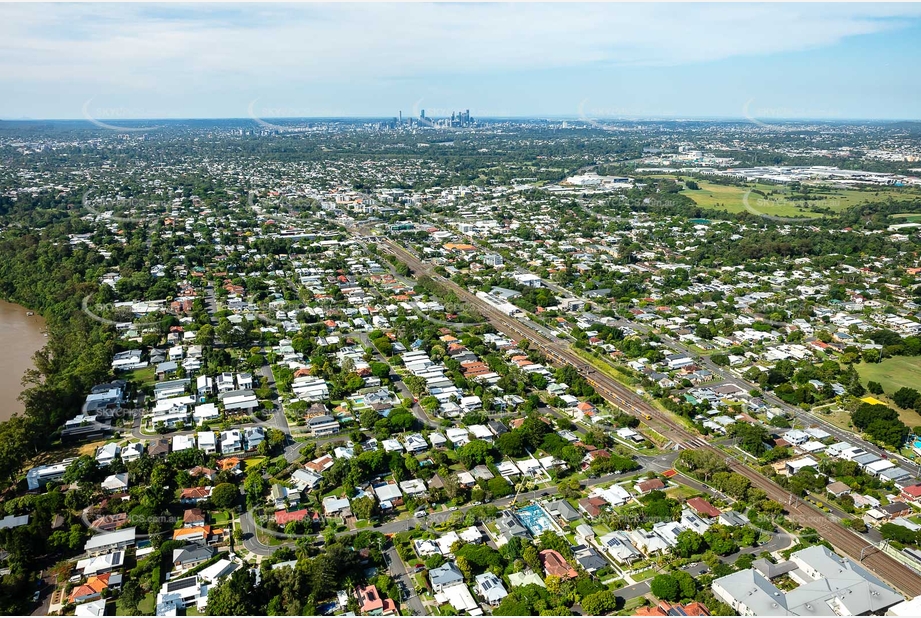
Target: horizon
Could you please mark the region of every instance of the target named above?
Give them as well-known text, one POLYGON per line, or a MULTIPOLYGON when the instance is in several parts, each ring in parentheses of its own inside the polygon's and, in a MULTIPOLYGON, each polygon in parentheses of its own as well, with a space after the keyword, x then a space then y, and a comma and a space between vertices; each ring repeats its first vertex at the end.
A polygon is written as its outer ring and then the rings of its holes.
MULTIPOLYGON (((751 117, 741 116, 665 116, 661 115, 639 116, 601 116, 586 118, 575 115, 551 114, 529 115, 520 115, 471 117, 473 121, 496 121, 553 120, 582 122, 587 124, 599 120, 610 122, 660 121, 665 122, 694 122, 698 121, 755 123, 751 117)), ((194 116, 118 118, 119 122, 129 123, 144 122, 219 121, 234 120, 245 121, 258 123, 259 120, 302 121, 337 120, 359 120, 376 121, 397 119, 398 115, 344 115, 340 116, 262 116, 257 118, 249 116, 194 116)), ((921 123, 921 117, 887 118, 859 117, 778 117, 769 118, 773 123, 780 122, 798 123, 815 122, 827 124, 872 123, 888 124, 904 122, 921 123)), ((0 122, 83 122, 93 125, 98 119, 82 117, 46 117, 42 118, 24 117, 0 117, 0 122)), ((426 115, 425 120, 448 120, 451 116, 432 116, 426 115)), ((404 124, 419 117, 403 117, 404 124)))
POLYGON ((39 120, 94 119, 113 124, 125 119, 340 118, 378 118, 384 109, 416 118, 424 108, 429 117, 446 118, 456 104, 476 118, 727 119, 902 121, 920 119, 921 84, 911 78, 921 58, 921 4, 693 4, 659 5, 419 3, 410 5, 86 4, 44 5, 0 4, 0 85, 7 94, 0 103, 0 118, 39 120))

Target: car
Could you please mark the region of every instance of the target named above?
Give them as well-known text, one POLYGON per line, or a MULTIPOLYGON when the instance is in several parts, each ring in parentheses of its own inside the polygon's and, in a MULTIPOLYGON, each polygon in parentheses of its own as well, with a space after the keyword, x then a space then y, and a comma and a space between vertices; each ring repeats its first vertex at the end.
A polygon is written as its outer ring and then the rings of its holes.
POLYGON ((479 501, 472 503, 472 506, 479 506, 483 504, 481 501, 479 501))
POLYGON ((450 512, 454 512, 458 510, 458 508, 459 507, 455 506, 449 509, 450 512))
POLYGON ((692 568, 698 566, 699 563, 695 562, 688 565, 688 566, 692 568))
POLYGON ((41 594, 41 592, 40 591, 36 591, 33 596, 32 601, 34 602, 38 602, 40 598, 41 594))

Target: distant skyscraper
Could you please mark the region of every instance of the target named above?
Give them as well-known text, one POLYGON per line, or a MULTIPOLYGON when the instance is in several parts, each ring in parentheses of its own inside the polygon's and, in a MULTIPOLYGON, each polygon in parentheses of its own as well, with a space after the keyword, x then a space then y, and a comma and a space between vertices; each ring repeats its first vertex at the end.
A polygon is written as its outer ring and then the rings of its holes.
POLYGON ((425 119, 425 111, 423 108, 420 113, 420 119, 425 119))

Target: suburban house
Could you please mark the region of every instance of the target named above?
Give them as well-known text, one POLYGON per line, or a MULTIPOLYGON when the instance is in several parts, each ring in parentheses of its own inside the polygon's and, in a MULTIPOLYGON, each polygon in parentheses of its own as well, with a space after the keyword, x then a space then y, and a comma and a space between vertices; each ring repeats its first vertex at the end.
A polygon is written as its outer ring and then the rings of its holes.
POLYGON ((559 552, 551 549, 546 549, 539 552, 540 561, 547 575, 551 575, 565 579, 570 579, 577 576, 577 571, 571 566, 570 566, 559 552))
POLYGON ((492 606, 498 606, 501 602, 508 594, 500 579, 494 574, 490 572, 487 572, 476 576, 475 580, 478 594, 483 598, 485 602, 492 606))
POLYGON ((434 569, 429 570, 429 578, 434 592, 439 592, 445 587, 459 583, 463 583, 464 579, 463 574, 454 562, 447 562, 442 565, 434 569))

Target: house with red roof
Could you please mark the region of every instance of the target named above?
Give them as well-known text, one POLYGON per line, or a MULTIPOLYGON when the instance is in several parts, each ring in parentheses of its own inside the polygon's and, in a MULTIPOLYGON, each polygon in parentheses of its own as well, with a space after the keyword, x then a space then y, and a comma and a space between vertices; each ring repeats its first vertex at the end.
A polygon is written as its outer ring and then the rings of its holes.
POLYGON ((358 599, 361 613, 368 615, 394 615, 396 612, 396 606, 394 600, 381 598, 376 586, 372 585, 357 588, 358 599))
POLYGON ((569 579, 577 576, 577 572, 563 557, 559 552, 551 549, 546 549, 539 552, 539 559, 547 575, 552 575, 564 579, 569 579))
POLYGON ((656 606, 638 608, 635 612, 634 616, 709 616, 711 615, 707 607, 703 604, 695 601, 686 605, 672 604, 667 601, 660 601, 656 606))
POLYGON ((657 479, 651 479, 637 483, 634 487, 635 491, 640 494, 645 494, 653 491, 665 489, 665 484, 660 479, 656 478, 657 479))
POLYGON ((906 487, 901 490, 901 497, 906 500, 916 502, 921 500, 921 484, 918 484, 906 487))
POLYGON ((596 517, 600 515, 603 507, 608 505, 607 501, 599 496, 594 497, 584 498, 578 501, 579 509, 583 511, 588 516, 592 518, 596 517))
POLYGON ((305 520, 305 519, 311 522, 319 522, 319 517, 318 513, 313 513, 306 509, 299 509, 301 510, 291 511, 280 510, 275 512, 275 522, 280 526, 284 526, 288 523, 293 521, 300 522, 305 520))
POLYGON ((109 572, 99 575, 90 576, 86 583, 75 587, 71 592, 69 599, 70 603, 90 601, 101 597, 103 591, 109 588, 116 588, 121 585, 122 575, 118 573, 109 572))
POLYGON ((696 497, 687 500, 687 505, 696 511, 700 515, 710 517, 718 517, 722 512, 707 501, 707 500, 701 497, 696 497))

